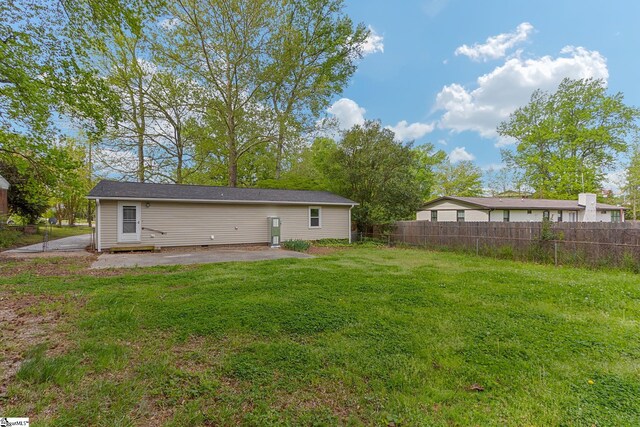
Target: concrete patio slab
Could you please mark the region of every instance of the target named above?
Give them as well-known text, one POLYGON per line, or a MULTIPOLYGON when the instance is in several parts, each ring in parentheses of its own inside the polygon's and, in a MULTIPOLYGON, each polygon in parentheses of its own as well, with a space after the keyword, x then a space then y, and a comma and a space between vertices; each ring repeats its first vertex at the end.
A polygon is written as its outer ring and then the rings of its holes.
POLYGON ((154 253, 131 253, 101 254, 90 268, 94 269, 143 267, 175 265, 201 264, 240 261, 256 261, 289 258, 313 258, 313 256, 303 253, 272 248, 250 250, 234 249, 216 249, 197 251, 154 253))
POLYGON ((13 249, 1 252, 0 256, 16 258, 26 257, 41 256, 45 254, 64 252, 64 256, 69 256, 90 255, 85 249, 91 244, 91 234, 84 234, 82 235, 72 236, 49 241, 46 245, 40 243, 13 249))

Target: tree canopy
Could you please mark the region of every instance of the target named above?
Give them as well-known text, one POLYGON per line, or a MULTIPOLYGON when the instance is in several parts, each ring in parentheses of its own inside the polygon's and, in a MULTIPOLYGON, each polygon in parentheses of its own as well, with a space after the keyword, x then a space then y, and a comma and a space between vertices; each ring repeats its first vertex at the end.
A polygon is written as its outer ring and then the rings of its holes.
POLYGON ((332 147, 328 147, 332 152, 321 165, 325 176, 330 176, 330 185, 332 190, 359 203, 352 211, 354 221, 360 230, 365 231, 374 225, 387 223, 400 219, 406 219, 414 216, 417 209, 423 201, 420 187, 416 184, 415 173, 417 160, 411 144, 404 144, 395 140, 395 134, 388 129, 383 128, 379 121, 367 121, 362 125, 357 125, 345 132, 341 140, 332 147))
POLYGON ((625 181, 623 185, 623 190, 627 199, 628 205, 632 208, 630 213, 633 220, 638 220, 638 209, 640 206, 640 145, 635 144, 632 149, 629 162, 626 169, 625 181))
POLYGON ((471 161, 462 161, 454 163, 447 161, 440 164, 435 171, 435 195, 442 196, 458 196, 465 197, 482 196, 483 192, 482 183, 482 170, 471 161))
POLYGON ((564 79, 554 94, 538 90, 534 92, 528 105, 517 109, 507 120, 499 125, 497 130, 500 136, 515 139, 517 143, 515 150, 503 149, 502 156, 508 167, 521 170, 524 180, 534 189, 536 198, 575 198, 579 192, 596 192, 601 186, 605 173, 616 163, 618 155, 626 151, 629 139, 637 132, 637 119, 640 115, 639 109, 625 105, 622 93, 609 95, 604 80, 586 79, 578 80, 564 79))

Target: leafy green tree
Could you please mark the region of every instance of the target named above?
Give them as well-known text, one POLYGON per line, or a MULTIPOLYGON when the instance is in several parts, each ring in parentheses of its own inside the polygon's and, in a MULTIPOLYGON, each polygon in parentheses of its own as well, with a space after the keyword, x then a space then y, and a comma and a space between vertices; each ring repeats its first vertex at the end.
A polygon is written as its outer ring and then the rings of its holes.
POLYGON ((342 1, 334 0, 292 1, 260 0, 193 0, 169 3, 167 9, 168 23, 156 41, 156 53, 164 64, 201 88, 207 94, 201 107, 203 114, 202 134, 208 134, 204 141, 209 150, 199 150, 199 154, 212 171, 203 170, 201 175, 218 175, 218 166, 212 162, 221 162, 225 165, 228 185, 235 186, 255 181, 255 177, 243 173, 253 173, 262 161, 256 153, 262 152, 274 157, 271 166, 271 175, 281 173, 284 168, 286 148, 300 142, 300 135, 327 103, 331 96, 342 89, 355 68, 354 62, 367 32, 362 26, 355 27, 342 12, 342 1))
MULTIPOLYGON (((361 125, 357 125, 345 132, 341 140, 327 159, 321 162, 324 175, 328 177, 332 190, 359 203, 352 211, 354 220, 359 230, 368 231, 375 225, 383 225, 402 219, 412 218, 422 202, 420 189, 416 182, 415 173, 417 163, 411 144, 404 144, 395 140, 395 135, 391 130, 382 128, 379 121, 368 121, 361 125)), ((330 151, 331 144, 327 144, 330 151)))
POLYGON ((507 197, 521 197, 530 194, 519 170, 515 170, 504 167, 497 170, 490 168, 485 172, 485 179, 488 190, 492 197, 498 196, 507 197))
POLYGON ((39 170, 55 168, 56 164, 44 162, 56 133, 55 119, 62 116, 81 121, 83 128, 89 132, 98 133, 105 128, 106 118, 115 114, 114 99, 104 82, 92 67, 95 33, 87 28, 100 28, 107 20, 118 20, 123 18, 126 7, 118 0, 47 1, 43 0, 7 0, 0 3, 0 158, 10 162, 20 157, 39 170))
POLYGON ((445 161, 447 156, 445 152, 441 150, 436 150, 432 143, 426 143, 413 149, 416 162, 414 171, 416 184, 417 184, 423 201, 427 201, 432 197, 437 184, 436 170, 445 161))
POLYGON ((638 220, 638 209, 640 202, 640 145, 635 145, 632 150, 629 163, 626 169, 626 176, 623 190, 625 194, 627 203, 631 208, 631 219, 638 220))
POLYGON ((333 159, 338 146, 333 139, 325 137, 317 137, 311 145, 303 147, 296 152, 289 152, 291 165, 284 171, 278 179, 270 178, 259 180, 256 185, 257 187, 268 188, 293 189, 304 190, 319 190, 330 191, 332 188, 332 179, 338 168, 333 159))
POLYGON ((141 31, 131 34, 125 34, 117 27, 107 36, 109 48, 102 52, 102 65, 111 89, 118 95, 118 115, 112 122, 101 148, 102 159, 106 167, 116 171, 126 178, 134 178, 139 182, 143 182, 150 177, 150 165, 148 159, 152 152, 146 137, 149 118, 147 94, 155 76, 155 67, 147 61, 143 60, 143 56, 148 55, 148 43, 141 31))
POLYGON ((18 166, 20 159, 15 162, 0 162, 0 174, 11 183, 8 193, 8 200, 9 214, 18 216, 25 224, 35 224, 41 216, 45 213, 49 206, 49 197, 48 188, 34 175, 24 171, 18 166))
POLYGON ((526 182, 533 187, 536 197, 559 198, 576 198, 578 193, 585 191, 595 192, 600 188, 605 172, 616 164, 617 155, 626 151, 628 138, 637 132, 636 120, 640 113, 638 109, 624 104, 622 93, 607 94, 604 81, 591 79, 576 80, 564 79, 554 94, 538 90, 533 93, 529 104, 516 110, 509 119, 498 126, 499 135, 517 140, 516 150, 502 149, 502 156, 508 167, 520 170, 526 182))
POLYGON ((56 185, 50 189, 49 193, 53 195, 51 202, 56 217, 61 225, 62 220, 66 220, 69 225, 74 225, 78 217, 86 217, 89 221, 89 201, 85 198, 93 185, 91 177, 91 170, 87 167, 89 150, 88 144, 84 144, 80 141, 76 141, 71 139, 65 139, 63 149, 68 158, 72 167, 66 170, 56 181, 56 185))
POLYGON ((462 161, 455 163, 448 161, 439 165, 436 171, 435 178, 436 176, 435 194, 439 196, 454 196, 467 197, 482 196, 483 192, 482 183, 482 170, 471 161, 462 161))
POLYGON ((361 47, 369 33, 362 23, 354 27, 351 20, 343 11, 343 0, 293 0, 284 2, 278 10, 278 21, 274 38, 277 42, 269 45, 269 53, 274 58, 264 72, 267 74, 266 92, 275 122, 275 148, 276 152, 275 171, 275 178, 279 179, 283 170, 287 146, 295 143, 299 134, 315 126, 317 118, 326 109, 332 96, 341 92, 356 69, 356 62, 360 55, 361 47))

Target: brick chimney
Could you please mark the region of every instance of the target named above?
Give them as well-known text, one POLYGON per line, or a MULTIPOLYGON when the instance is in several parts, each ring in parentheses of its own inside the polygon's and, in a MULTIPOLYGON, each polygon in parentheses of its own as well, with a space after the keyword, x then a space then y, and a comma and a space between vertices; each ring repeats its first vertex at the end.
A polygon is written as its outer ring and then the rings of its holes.
POLYGON ((596 210, 596 194, 590 193, 580 193, 578 200, 578 205, 585 208, 583 217, 582 222, 593 222, 597 221, 596 210))

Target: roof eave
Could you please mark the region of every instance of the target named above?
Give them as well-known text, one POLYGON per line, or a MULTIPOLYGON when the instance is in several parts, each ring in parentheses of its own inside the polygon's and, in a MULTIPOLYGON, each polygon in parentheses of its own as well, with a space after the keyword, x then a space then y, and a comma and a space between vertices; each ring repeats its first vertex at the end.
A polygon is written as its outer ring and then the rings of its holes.
POLYGON ((476 203, 471 202, 452 196, 441 196, 422 205, 422 208, 425 208, 435 203, 436 203, 447 200, 456 201, 456 202, 466 204, 466 205, 478 207, 484 209, 491 209, 490 207, 476 203))
POLYGON ((122 197, 89 195, 86 199, 93 200, 112 200, 117 201, 122 200, 139 201, 174 202, 208 203, 215 204, 278 204, 301 205, 339 206, 358 206, 359 203, 348 201, 350 202, 332 202, 310 201, 286 201, 252 200, 222 200, 200 199, 187 199, 165 198, 139 197, 122 197))

